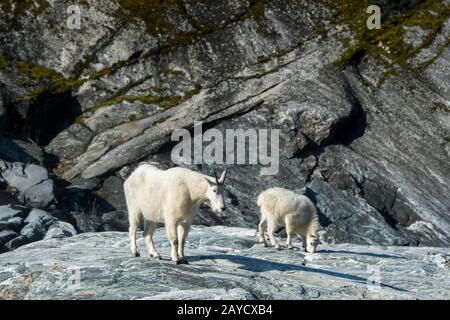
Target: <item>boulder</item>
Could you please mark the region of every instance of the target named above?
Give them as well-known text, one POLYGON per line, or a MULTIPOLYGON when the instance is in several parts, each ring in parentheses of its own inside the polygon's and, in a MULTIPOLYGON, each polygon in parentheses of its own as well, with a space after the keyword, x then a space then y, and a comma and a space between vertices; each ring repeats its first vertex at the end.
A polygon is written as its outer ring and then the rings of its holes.
POLYGON ((12 239, 18 236, 19 235, 15 232, 11 230, 5 229, 7 230, 4 230, 0 231, 0 245, 2 245, 6 243, 12 239))
POLYGON ((96 194, 117 210, 122 211, 126 210, 125 195, 124 196, 123 186, 124 180, 118 177, 114 176, 109 176, 103 183, 102 187, 98 190, 96 194))
POLYGON ((74 227, 69 223, 61 221, 57 221, 59 222, 54 223, 47 231, 44 237, 44 239, 57 238, 64 238, 73 236, 77 234, 77 233, 74 227))
POLYGON ((100 217, 79 213, 74 212, 72 213, 71 214, 76 222, 76 226, 77 230, 81 233, 88 232, 94 232, 101 231, 103 230, 102 221, 100 217))
POLYGON ((4 162, 2 165, 2 170, 1 174, 2 176, 10 186, 14 187, 21 191, 23 191, 48 179, 48 174, 46 169, 38 165, 32 164, 27 165, 22 163, 16 162, 10 163, 4 162))
POLYGON ((88 214, 88 215, 97 214, 101 215, 103 213, 108 212, 114 210, 114 207, 106 200, 97 193, 94 189, 95 183, 91 184, 86 184, 81 185, 77 184, 73 184, 65 188, 64 192, 65 198, 62 209, 68 212, 78 212, 88 214))
POLYGON ((21 232, 20 231, 24 224, 24 219, 20 217, 13 217, 9 219, 8 218, 7 224, 8 228, 17 232, 21 232))
POLYGON ((56 219, 54 218, 48 213, 44 211, 36 209, 33 209, 28 215, 24 221, 25 225, 21 230, 20 234, 25 237, 31 242, 43 239, 48 229, 52 224, 56 222, 56 219))
POLYGON ((22 193, 23 199, 26 203, 32 207, 39 208, 46 208, 54 199, 54 185, 52 180, 48 179, 44 181, 27 189, 22 193))
POLYGON ((23 235, 21 235, 11 240, 5 244, 6 249, 10 251, 15 249, 21 246, 29 243, 33 241, 33 240, 29 238, 30 237, 23 235))
POLYGON ((45 211, 37 209, 32 209, 24 221, 29 224, 30 223, 37 223, 42 225, 47 228, 56 220, 52 215, 45 211))
POLYGON ((49 178, 47 170, 41 166, 33 164, 25 164, 17 162, 11 163, 0 161, 0 176, 7 182, 10 187, 16 188, 19 192, 19 198, 31 207, 40 208, 46 208, 54 199, 54 186, 53 181, 49 178))
POLYGON ((105 224, 110 226, 111 228, 112 229, 108 231, 116 230, 114 231, 128 231, 129 225, 128 217, 128 213, 121 211, 112 211, 114 212, 109 212, 102 215, 102 222, 105 224))
POLYGON ((17 217, 24 217, 27 215, 26 214, 23 210, 15 209, 11 207, 6 205, 2 205, 1 207, 0 205, 0 221, 6 221, 12 218, 17 217))

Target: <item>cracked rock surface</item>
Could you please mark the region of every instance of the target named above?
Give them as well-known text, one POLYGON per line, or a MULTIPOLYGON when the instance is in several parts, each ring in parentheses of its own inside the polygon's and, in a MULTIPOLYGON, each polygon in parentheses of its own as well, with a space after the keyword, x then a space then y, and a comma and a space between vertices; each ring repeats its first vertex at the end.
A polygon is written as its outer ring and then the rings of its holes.
POLYGON ((216 226, 212 227, 194 226, 188 238, 186 252, 189 265, 173 265, 169 260, 169 245, 163 229, 158 229, 155 234, 155 245, 162 255, 163 260, 154 260, 147 256, 142 239, 137 240, 142 257, 130 258, 128 234, 120 232, 86 233, 69 238, 44 240, 21 247, 13 252, 2 254, 0 270, 0 296, 5 299, 334 299, 449 299, 450 251, 444 248, 375 246, 343 244, 331 246, 322 244, 316 254, 285 250, 277 251, 273 247, 264 248, 257 243, 254 229, 216 226))

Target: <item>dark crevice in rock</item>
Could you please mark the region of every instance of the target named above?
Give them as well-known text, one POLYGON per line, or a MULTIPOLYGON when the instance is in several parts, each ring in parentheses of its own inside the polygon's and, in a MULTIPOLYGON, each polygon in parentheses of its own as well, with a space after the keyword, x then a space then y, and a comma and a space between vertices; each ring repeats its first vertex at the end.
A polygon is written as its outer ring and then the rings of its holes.
POLYGON ((347 87, 347 93, 352 104, 352 108, 348 117, 343 118, 338 121, 333 128, 333 132, 330 136, 331 138, 327 145, 336 144, 340 144, 348 146, 355 140, 363 136, 365 132, 367 125, 367 116, 364 110, 351 85, 348 81, 346 81, 347 87))
POLYGON ((388 225, 395 230, 399 230, 398 225, 398 223, 394 218, 389 212, 390 211, 384 210, 380 210, 382 211, 378 211, 388 225))
MULTIPOLYGON (((209 128, 211 128, 217 125, 221 122, 227 120, 229 120, 235 118, 240 117, 254 110, 260 106, 264 103, 264 100, 260 100, 248 107, 233 113, 227 116, 225 116, 212 120, 205 124, 209 128)), ((270 87, 256 95, 247 97, 246 99, 238 102, 234 104, 230 105, 225 108, 216 111, 216 112, 208 114, 208 118, 212 118, 214 115, 219 114, 227 109, 229 109, 238 104, 247 102, 249 100, 256 97, 261 94, 266 92, 271 89, 272 89, 278 85, 278 83, 275 85, 270 87)))
POLYGON ((393 217, 392 212, 396 201, 397 199, 398 191, 397 189, 392 193, 394 193, 393 198, 394 199, 390 205, 389 205, 387 209, 385 206, 384 210, 381 210, 380 213, 388 224, 395 229, 398 229, 398 221, 393 217))
POLYGON ((421 220, 415 211, 414 211, 404 202, 409 203, 406 199, 399 194, 398 189, 386 182, 379 176, 377 179, 365 180, 360 187, 361 193, 361 197, 365 199, 369 205, 373 207, 380 215, 383 219, 392 229, 405 235, 414 246, 417 240, 416 237, 409 232, 406 227, 416 221, 421 220))
POLYGON ((323 153, 325 149, 325 145, 320 145, 314 142, 312 139, 305 135, 303 135, 304 138, 307 142, 306 146, 300 150, 299 150, 292 156, 295 158, 306 158, 313 155, 314 156, 318 159, 319 156, 323 153))
POLYGON ((23 117, 14 103, 10 100, 5 100, 5 110, 6 112, 5 117, 7 117, 8 121, 2 129, 2 133, 4 136, 17 137, 26 137, 26 132, 23 117))
POLYGON ((129 58, 130 59, 137 59, 142 55, 143 51, 143 49, 142 49, 140 50, 139 50, 133 53, 129 58))
MULTIPOLYGON (((367 54, 367 52, 363 49, 356 51, 351 57, 348 62, 349 66, 357 69, 363 59, 367 54)), ((359 75, 359 70, 358 73, 359 75)))
POLYGON ((348 80, 344 77, 346 85, 346 90, 348 97, 352 104, 352 108, 349 115, 338 120, 331 129, 328 138, 323 140, 320 144, 316 143, 312 139, 305 135, 302 135, 307 142, 305 147, 295 153, 293 157, 301 158, 305 158, 312 155, 316 156, 318 158, 324 151, 327 146, 334 145, 343 145, 351 149, 351 143, 364 135, 367 125, 367 115, 348 80))
POLYGON ((312 181, 312 176, 317 168, 318 168, 319 164, 319 159, 316 155, 312 154, 312 155, 315 159, 315 161, 316 161, 314 165, 308 172, 308 174, 306 180, 306 184, 307 184, 312 181))
POLYGON ((359 182, 353 177, 352 177, 359 192, 359 196, 362 198, 381 215, 385 222, 392 228, 398 232, 398 221, 392 216, 391 211, 394 204, 397 191, 395 190, 391 190, 387 185, 383 185, 379 180, 368 180, 363 177, 363 181, 359 182), (392 193, 396 194, 392 198, 392 193))
POLYGON ((9 113, 9 117, 14 121, 15 127, 11 129, 10 133, 17 136, 30 139, 40 146, 44 146, 50 142, 53 138, 63 130, 72 124, 75 120, 82 112, 81 107, 77 99, 69 92, 54 94, 44 94, 37 98, 33 103, 28 106, 27 115, 22 118, 12 107, 7 109, 9 113))

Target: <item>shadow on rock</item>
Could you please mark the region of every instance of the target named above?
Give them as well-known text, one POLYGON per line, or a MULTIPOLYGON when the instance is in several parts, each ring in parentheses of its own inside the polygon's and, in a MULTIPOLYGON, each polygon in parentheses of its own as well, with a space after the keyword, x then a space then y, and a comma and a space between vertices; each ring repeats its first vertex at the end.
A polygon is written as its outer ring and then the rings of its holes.
MULTIPOLYGON (((205 260, 228 260, 231 262, 242 265, 238 268, 254 272, 281 271, 296 271, 311 272, 356 282, 362 284, 367 284, 372 282, 368 279, 353 275, 337 272, 315 268, 292 264, 282 263, 259 259, 255 258, 236 255, 224 254, 219 254, 215 255, 209 255, 193 256, 188 259, 191 262, 205 260)), ((399 291, 406 292, 409 290, 381 283, 380 284, 381 287, 388 288, 399 291)))
POLYGON ((32 145, 34 144, 11 139, 1 136, 0 137, 0 160, 11 162, 18 162, 38 164, 42 164, 42 153, 37 146, 32 145))
POLYGON ((359 252, 355 252, 343 250, 322 250, 324 251, 318 250, 317 253, 324 254, 334 253, 341 254, 349 254, 362 255, 379 258, 383 258, 402 259, 406 259, 405 257, 392 255, 382 254, 373 253, 359 252))

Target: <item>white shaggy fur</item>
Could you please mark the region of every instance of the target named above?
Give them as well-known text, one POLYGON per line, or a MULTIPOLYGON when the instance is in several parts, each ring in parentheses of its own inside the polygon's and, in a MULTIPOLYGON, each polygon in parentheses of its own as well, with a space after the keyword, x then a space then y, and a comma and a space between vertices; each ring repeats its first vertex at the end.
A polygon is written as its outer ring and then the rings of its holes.
POLYGON ((301 237, 304 250, 311 253, 315 252, 318 242, 317 232, 319 227, 318 216, 314 205, 308 197, 297 194, 289 190, 281 188, 269 188, 261 193, 258 197, 257 203, 261 210, 261 219, 259 225, 259 241, 265 246, 267 246, 264 233, 266 226, 272 244, 278 251, 280 247, 274 235, 274 232, 277 226, 285 226, 287 235, 287 243, 288 249, 293 249, 292 242, 292 236, 297 235, 301 237))
POLYGON ((174 263, 188 263, 184 257, 184 245, 191 223, 201 204, 209 199, 213 211, 220 212, 226 209, 221 189, 225 179, 225 170, 219 179, 207 176, 200 173, 179 167, 166 170, 161 170, 149 164, 142 164, 127 178, 124 184, 124 190, 128 209, 130 226, 129 231, 131 242, 131 250, 132 256, 139 256, 136 244, 136 233, 142 216, 144 220, 144 227, 143 236, 150 256, 159 259, 161 258, 155 248, 152 238, 153 233, 158 223, 164 223, 171 246, 171 258, 174 263))

